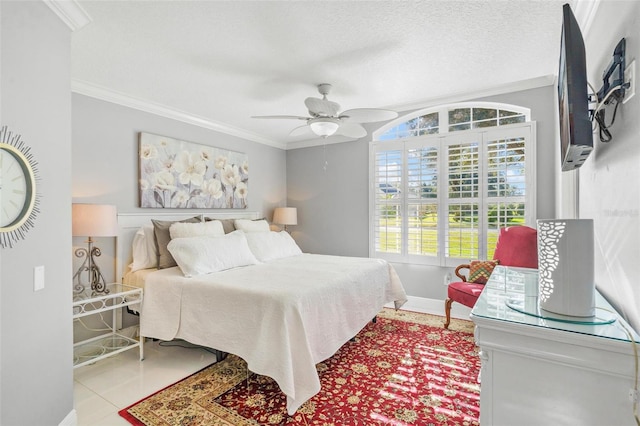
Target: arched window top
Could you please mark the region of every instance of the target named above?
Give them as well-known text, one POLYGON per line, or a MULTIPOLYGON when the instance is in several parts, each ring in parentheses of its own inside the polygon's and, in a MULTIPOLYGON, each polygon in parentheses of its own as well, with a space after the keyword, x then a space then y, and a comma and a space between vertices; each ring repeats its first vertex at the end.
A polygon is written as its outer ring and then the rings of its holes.
POLYGON ((382 127, 373 133, 373 140, 381 141, 386 140, 394 140, 433 134, 440 134, 486 127, 494 127, 530 121, 530 109, 509 104, 488 102, 465 102, 426 108, 398 118, 382 127))

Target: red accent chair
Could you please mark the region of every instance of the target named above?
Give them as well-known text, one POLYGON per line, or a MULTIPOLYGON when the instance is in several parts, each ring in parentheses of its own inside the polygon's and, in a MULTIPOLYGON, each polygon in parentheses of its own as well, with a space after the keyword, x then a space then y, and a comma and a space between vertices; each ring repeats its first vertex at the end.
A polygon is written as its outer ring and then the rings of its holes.
MULTIPOLYGON (((537 230, 527 226, 513 226, 511 227, 501 228, 493 258, 499 265, 530 268, 538 269, 537 234, 537 230)), ((471 270, 471 264, 464 264, 456 267, 455 274, 462 280, 448 284, 448 296, 445 302, 446 321, 443 327, 448 328, 450 321, 451 306, 454 301, 471 308, 474 306, 482 291, 486 281, 474 282, 467 282, 467 277, 460 272, 463 268, 471 270)))

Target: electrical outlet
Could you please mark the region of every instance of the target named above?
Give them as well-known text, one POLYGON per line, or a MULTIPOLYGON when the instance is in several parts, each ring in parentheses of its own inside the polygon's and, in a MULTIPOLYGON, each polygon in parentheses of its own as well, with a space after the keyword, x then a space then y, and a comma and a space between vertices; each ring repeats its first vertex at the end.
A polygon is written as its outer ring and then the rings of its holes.
POLYGON ((635 59, 625 68, 624 75, 624 82, 630 84, 630 87, 625 90, 625 96, 623 100, 623 104, 629 101, 635 94, 635 59))
POLYGON ((629 398, 630 402, 638 402, 638 390, 634 389, 630 389, 629 392, 629 398))
POLYGON ((446 287, 447 286, 450 284, 452 277, 450 272, 449 272, 444 275, 444 279, 443 283, 446 287))

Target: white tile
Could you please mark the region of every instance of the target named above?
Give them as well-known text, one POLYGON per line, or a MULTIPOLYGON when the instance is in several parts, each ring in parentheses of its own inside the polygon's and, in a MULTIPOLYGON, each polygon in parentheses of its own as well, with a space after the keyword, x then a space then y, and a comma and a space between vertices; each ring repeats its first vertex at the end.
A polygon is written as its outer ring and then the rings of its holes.
POLYGON ((76 375, 75 380, 95 392, 101 394, 119 385, 123 382, 138 374, 138 367, 130 363, 126 363, 122 364, 111 364, 107 369, 94 369, 91 374, 76 375))
POLYGON ((118 385, 102 390, 101 395, 113 404, 121 408, 125 407, 151 394, 185 378, 215 361, 209 357, 194 357, 194 355, 182 352, 170 357, 151 357, 139 365, 138 372, 122 379, 118 385))
POLYGON ((118 356, 114 356, 114 357, 101 360, 96 362, 92 364, 87 365, 74 369, 74 379, 82 381, 83 377, 88 376, 92 377, 104 371, 108 371, 115 363, 114 359, 118 356))
POLYGON ((91 391, 78 382, 74 383, 74 404, 78 420, 78 426, 90 426, 96 421, 100 420, 106 416, 117 412, 117 407, 107 401, 99 395, 91 391))
POLYGON ((176 344, 188 347, 165 346, 159 342, 147 341, 145 345, 145 361, 139 362, 138 350, 127 351, 87 366, 81 367, 74 371, 75 386, 74 395, 79 426, 120 425, 129 424, 117 414, 118 411, 178 381, 215 362, 215 354, 182 341, 176 344))
POLYGON ((109 415, 100 420, 86 426, 130 426, 130 423, 123 418, 116 412, 109 415))
POLYGON ((74 402, 76 406, 78 403, 90 398, 98 395, 84 386, 80 383, 74 381, 74 402))

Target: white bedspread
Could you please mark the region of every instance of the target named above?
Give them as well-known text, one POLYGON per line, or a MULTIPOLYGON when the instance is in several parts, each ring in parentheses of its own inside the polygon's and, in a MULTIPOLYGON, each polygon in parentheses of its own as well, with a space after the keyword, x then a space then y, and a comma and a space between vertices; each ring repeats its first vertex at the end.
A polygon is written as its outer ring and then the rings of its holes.
POLYGON ((305 401, 320 391, 320 382, 315 365, 331 356, 346 342, 355 335, 389 302, 395 302, 397 309, 406 301, 406 294, 393 267, 383 260, 376 259, 305 254, 269 262, 186 279, 177 267, 158 271, 147 275, 141 318, 141 332, 142 336, 170 340, 177 338, 238 355, 246 361, 251 371, 273 378, 287 397, 287 411, 292 415, 305 401))

